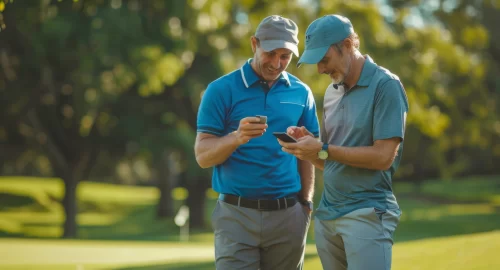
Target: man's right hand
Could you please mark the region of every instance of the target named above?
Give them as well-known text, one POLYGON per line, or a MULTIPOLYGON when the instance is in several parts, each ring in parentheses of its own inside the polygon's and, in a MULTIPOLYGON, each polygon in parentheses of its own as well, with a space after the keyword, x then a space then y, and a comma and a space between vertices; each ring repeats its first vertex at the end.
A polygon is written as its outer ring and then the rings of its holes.
POLYGON ((299 127, 295 126, 291 126, 287 128, 287 134, 295 138, 295 139, 299 139, 305 136, 309 136, 314 137, 314 135, 310 132, 303 126, 299 127))
POLYGON ((239 146, 240 145, 248 143, 251 139, 262 136, 266 130, 268 126, 267 124, 259 124, 260 119, 257 117, 247 117, 240 120, 239 126, 237 130, 232 133, 236 136, 236 140, 239 146))

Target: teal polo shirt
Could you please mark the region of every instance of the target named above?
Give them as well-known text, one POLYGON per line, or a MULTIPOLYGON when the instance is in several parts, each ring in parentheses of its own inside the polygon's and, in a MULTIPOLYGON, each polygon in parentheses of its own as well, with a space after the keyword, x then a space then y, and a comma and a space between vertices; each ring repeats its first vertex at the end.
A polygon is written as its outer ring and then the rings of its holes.
POLYGON ((324 179, 324 190, 316 214, 317 218, 324 220, 330 220, 338 218, 352 211, 362 208, 372 207, 384 210, 389 209, 400 212, 398 204, 392 188, 392 178, 400 162, 402 156, 406 117, 409 107, 405 91, 398 77, 386 69, 378 65, 367 55, 358 83, 346 93, 341 85, 336 93, 331 84, 325 93, 325 111, 322 121, 321 140, 331 145, 350 147, 372 146, 374 141, 397 137, 402 140, 396 157, 391 167, 387 170, 373 170, 353 167, 331 160, 326 160, 323 173, 324 179))
POLYGON ((197 132, 207 133, 222 137, 238 129, 240 120, 244 118, 259 115, 266 115, 268 128, 262 136, 252 139, 247 143, 238 147, 227 160, 213 169, 212 186, 215 192, 235 195, 253 199, 273 199, 297 194, 301 188, 300 176, 298 172, 296 157, 281 150, 281 147, 272 132, 285 132, 289 126, 304 126, 314 134, 319 137, 319 126, 314 98, 310 88, 294 76, 286 72, 282 72, 281 76, 270 89, 266 89, 262 86, 261 81, 250 65, 252 59, 248 60, 241 68, 221 77, 209 84, 203 95, 198 111, 197 126, 197 132))

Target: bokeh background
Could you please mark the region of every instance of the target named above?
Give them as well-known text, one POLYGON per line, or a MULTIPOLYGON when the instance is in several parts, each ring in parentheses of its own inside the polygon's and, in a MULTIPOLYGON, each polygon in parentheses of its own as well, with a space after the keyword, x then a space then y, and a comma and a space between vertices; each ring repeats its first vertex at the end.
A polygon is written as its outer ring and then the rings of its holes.
MULTIPOLYGON (((268 15, 277 14, 292 18, 299 26, 302 52, 304 32, 311 21, 325 14, 338 13, 350 18, 361 41, 361 52, 398 75, 405 86, 410 105, 402 163, 396 177, 394 189, 403 211, 401 222, 395 234, 393 269, 500 269, 500 92, 500 0, 375 0, 371 1, 307 0, 0 0, 0 269, 99 269, 103 270, 214 269, 210 216, 217 195, 211 189, 211 169, 199 169, 193 152, 198 104, 207 84, 222 75, 238 68, 251 56, 250 38, 259 22, 268 15), (177 215, 182 206, 189 208, 189 216, 177 215)), ((297 70, 295 57, 287 70, 312 87, 321 117, 324 91, 330 79, 317 74, 315 66, 306 65, 297 70)), ((305 269, 322 269, 314 248, 314 221, 309 230, 305 269)), ((317 172, 316 203, 322 191, 322 173, 317 172)))

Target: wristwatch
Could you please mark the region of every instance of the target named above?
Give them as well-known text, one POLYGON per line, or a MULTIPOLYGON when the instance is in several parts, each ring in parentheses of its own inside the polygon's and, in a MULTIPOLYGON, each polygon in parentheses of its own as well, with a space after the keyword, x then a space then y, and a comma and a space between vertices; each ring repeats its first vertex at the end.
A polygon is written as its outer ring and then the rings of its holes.
POLYGON ((328 157, 328 147, 329 145, 325 143, 326 144, 323 144, 322 148, 323 149, 318 152, 318 158, 322 160, 326 160, 328 157))
POLYGON ((312 201, 302 201, 301 204, 308 207, 311 211, 313 211, 314 205, 312 201))

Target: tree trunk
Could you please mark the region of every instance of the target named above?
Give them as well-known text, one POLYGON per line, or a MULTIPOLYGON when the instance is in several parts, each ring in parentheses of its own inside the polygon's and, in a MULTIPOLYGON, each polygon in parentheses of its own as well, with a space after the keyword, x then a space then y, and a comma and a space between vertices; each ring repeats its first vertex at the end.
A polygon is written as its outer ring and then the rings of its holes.
MULTIPOLYGON (((189 193, 187 198, 186 203, 189 208, 190 212, 190 228, 197 229, 203 229, 205 226, 205 196, 206 189, 204 185, 195 185, 188 189, 189 193)), ((205 179, 198 179, 198 181, 193 181, 193 183, 199 183, 205 179)))
POLYGON ((77 224, 76 219, 78 210, 77 203, 77 199, 76 194, 78 182, 73 176, 67 176, 63 179, 64 181, 64 186, 65 192, 62 204, 63 204, 65 215, 63 238, 77 238, 77 224))
POLYGON ((174 185, 177 181, 178 175, 175 164, 176 163, 174 155, 171 151, 166 150, 162 154, 157 168, 158 172, 158 186, 160 193, 157 209, 157 218, 166 218, 174 216, 174 211, 172 194, 172 190, 174 185))
POLYGON ((76 189, 80 178, 74 175, 82 176, 84 171, 84 167, 90 156, 87 152, 82 154, 81 159, 82 159, 77 167, 72 166, 60 149, 60 147, 43 126, 39 119, 36 111, 33 109, 28 112, 27 116, 37 134, 43 135, 45 139, 41 144, 43 149, 45 149, 56 175, 62 179, 64 183, 64 195, 62 203, 65 214, 65 220, 63 228, 63 238, 76 238, 77 234, 77 225, 76 221, 77 211, 77 206, 76 189), (69 168, 75 168, 73 170, 69 168))

